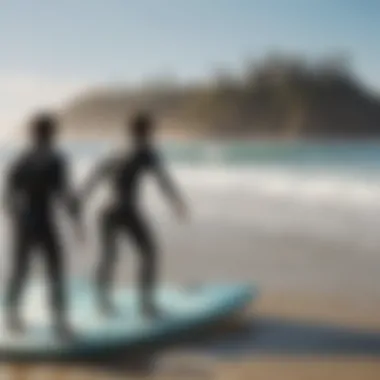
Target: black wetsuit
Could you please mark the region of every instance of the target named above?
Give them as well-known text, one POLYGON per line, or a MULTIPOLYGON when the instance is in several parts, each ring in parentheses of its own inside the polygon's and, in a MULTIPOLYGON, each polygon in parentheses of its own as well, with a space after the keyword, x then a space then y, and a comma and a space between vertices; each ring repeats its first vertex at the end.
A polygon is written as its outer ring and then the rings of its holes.
POLYGON ((34 149, 24 154, 11 166, 6 185, 6 202, 11 211, 13 227, 13 247, 12 258, 13 266, 6 295, 6 302, 10 312, 17 314, 17 309, 20 297, 26 281, 32 257, 32 251, 38 247, 46 266, 51 289, 51 305, 57 322, 62 324, 65 320, 65 300, 63 270, 63 259, 62 250, 54 215, 54 202, 56 198, 65 197, 67 193, 66 164, 64 158, 58 153, 49 149, 34 149))
POLYGON ((149 307, 152 303, 152 292, 155 286, 157 271, 157 251, 154 237, 138 206, 138 196, 140 192, 140 182, 144 174, 150 173, 156 175, 164 191, 172 198, 176 196, 174 188, 164 170, 158 155, 150 147, 140 147, 130 154, 109 161, 101 168, 102 176, 106 176, 110 181, 113 194, 112 203, 101 213, 101 231, 102 247, 101 258, 97 273, 97 281, 100 299, 106 302, 110 280, 116 260, 116 234, 120 231, 127 233, 136 245, 141 256, 141 265, 139 279, 142 307, 149 307))

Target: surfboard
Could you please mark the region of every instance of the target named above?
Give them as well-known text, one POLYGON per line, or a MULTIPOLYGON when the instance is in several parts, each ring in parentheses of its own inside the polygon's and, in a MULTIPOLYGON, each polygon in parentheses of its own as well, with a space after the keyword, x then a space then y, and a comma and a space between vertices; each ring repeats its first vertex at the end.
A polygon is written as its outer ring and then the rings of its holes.
POLYGON ((95 296, 90 284, 85 281, 73 281, 68 287, 68 297, 70 301, 69 318, 76 335, 74 340, 65 341, 57 338, 52 328, 51 315, 48 305, 49 293, 43 282, 35 282, 29 286, 20 309, 24 318, 26 330, 23 334, 10 334, 4 323, 4 307, 3 299, 0 295, 0 310, 1 314, 0 331, 0 356, 8 358, 43 359, 60 359, 96 355, 137 345, 164 342, 178 335, 215 322, 243 308, 257 296, 257 290, 254 286, 245 284, 206 284, 189 288, 171 285, 161 286, 155 293, 161 316, 156 319, 145 318, 139 313, 137 290, 126 287, 116 287, 113 293, 113 299, 118 311, 117 316, 107 317, 100 314, 96 307, 95 296))

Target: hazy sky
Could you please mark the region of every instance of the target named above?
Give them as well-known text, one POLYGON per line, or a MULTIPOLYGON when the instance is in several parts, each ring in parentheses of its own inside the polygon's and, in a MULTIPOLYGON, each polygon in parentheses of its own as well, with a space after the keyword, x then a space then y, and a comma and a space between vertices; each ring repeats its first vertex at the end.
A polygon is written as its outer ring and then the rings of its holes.
POLYGON ((354 68, 366 82, 380 88, 380 45, 376 37, 380 37, 380 0, 0 0, 0 120, 11 119, 35 106, 50 103, 57 103, 82 87, 92 83, 138 80, 145 77, 174 72, 182 78, 205 76, 216 66, 235 67, 249 57, 257 57, 270 50, 299 52, 314 56, 335 51, 346 51, 351 54, 354 68))

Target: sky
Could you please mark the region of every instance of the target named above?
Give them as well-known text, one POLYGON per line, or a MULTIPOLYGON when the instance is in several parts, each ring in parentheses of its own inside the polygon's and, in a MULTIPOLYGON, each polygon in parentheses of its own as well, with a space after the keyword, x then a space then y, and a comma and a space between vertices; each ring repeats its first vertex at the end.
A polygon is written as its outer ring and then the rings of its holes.
POLYGON ((10 125, 36 108, 53 105, 59 106, 76 93, 89 86, 136 82, 148 77, 174 74, 180 78, 189 79, 207 76, 215 67, 238 68, 248 59, 260 57, 268 51, 277 51, 299 53, 312 57, 317 57, 334 52, 342 52, 350 54, 353 68, 367 85, 380 89, 380 45, 376 38, 380 33, 380 1, 376 0, 0 0, 0 125, 10 125))

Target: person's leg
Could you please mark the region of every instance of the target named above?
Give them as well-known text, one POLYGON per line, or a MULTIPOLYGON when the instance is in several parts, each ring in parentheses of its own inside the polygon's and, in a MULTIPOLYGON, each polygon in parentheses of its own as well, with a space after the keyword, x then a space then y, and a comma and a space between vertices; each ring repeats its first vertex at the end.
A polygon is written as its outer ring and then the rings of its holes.
POLYGON ((6 308, 6 319, 8 328, 16 332, 23 330, 23 324, 19 315, 19 302, 26 283, 30 260, 30 256, 32 245, 31 237, 27 232, 25 227, 20 223, 14 225, 11 258, 12 265, 10 271, 11 271, 6 290, 5 298, 6 308))
POLYGON ((117 218, 115 213, 111 211, 105 211, 100 218, 100 259, 96 273, 96 287, 99 305, 102 313, 109 314, 113 314, 115 311, 109 296, 110 290, 110 285, 113 275, 117 253, 116 250, 117 218))
POLYGON ((65 338, 71 336, 69 325, 67 318, 67 306, 65 290, 63 252, 60 240, 53 226, 49 224, 41 233, 40 243, 42 255, 46 264, 48 279, 50 283, 50 304, 53 315, 55 327, 59 335, 65 338))
POLYGON ((149 317, 157 315, 157 311, 155 306, 154 293, 156 285, 157 271, 157 250, 153 239, 153 235, 150 230, 147 223, 144 220, 141 215, 136 212, 132 212, 126 219, 128 231, 137 246, 141 258, 139 276, 140 303, 141 310, 143 314, 149 317))

